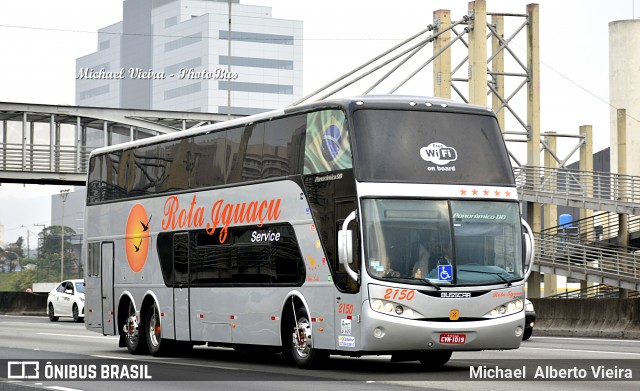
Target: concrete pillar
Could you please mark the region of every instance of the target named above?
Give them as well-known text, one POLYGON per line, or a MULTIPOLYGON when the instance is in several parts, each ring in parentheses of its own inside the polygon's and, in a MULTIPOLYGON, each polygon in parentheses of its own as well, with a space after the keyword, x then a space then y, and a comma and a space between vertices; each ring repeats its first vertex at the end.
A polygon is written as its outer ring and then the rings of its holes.
MULTIPOLYGON (((451 50, 448 49, 435 58, 434 63, 433 74, 434 96, 449 99, 451 98, 451 50)), ((451 26, 451 21, 450 10, 441 10, 434 11, 433 17, 434 19, 434 25, 437 26, 437 32, 443 31, 451 26)), ((436 38, 433 44, 433 51, 434 55, 441 51, 444 47, 450 43, 451 37, 451 31, 446 31, 436 38)))
MULTIPOLYGON (((593 174, 593 133, 591 125, 580 126, 579 132, 584 138, 584 143, 580 149, 580 160, 579 167, 580 171, 588 172, 580 179, 580 182, 585 189, 585 195, 592 198, 594 189, 593 174)), ((580 209, 580 219, 589 218, 593 216, 593 210, 585 209, 580 209)), ((591 221, 587 224, 582 224, 585 228, 585 232, 593 233, 593 222, 591 221)), ((593 240, 594 238, 592 234, 590 236, 580 231, 581 240, 586 241, 593 240)))
POLYGON ((469 13, 472 17, 470 24, 468 57, 469 77, 469 90, 468 99, 470 103, 482 106, 487 106, 487 65, 486 10, 486 0, 478 0, 469 2, 468 7, 469 13))
MULTIPOLYGON (((618 152, 617 171, 619 175, 627 175, 627 118, 626 109, 617 109, 617 150, 618 152)), ((618 244, 621 250, 625 251, 629 244, 628 215, 621 212, 618 216, 619 225, 618 234, 618 244)), ((628 201, 624 190, 626 190, 625 186, 621 186, 617 188, 619 192, 617 199, 621 201, 628 201)), ((624 299, 628 298, 628 290, 620 287, 619 298, 624 299)))
MULTIPOLYGON (((617 113, 616 108, 625 108, 627 113, 625 120, 627 128, 626 141, 627 151, 640 151, 640 122, 636 119, 640 117, 640 80, 637 76, 640 68, 640 51, 636 49, 640 46, 640 19, 616 21, 609 23, 609 83, 610 95, 609 99, 610 105, 610 156, 611 172, 617 172, 618 164, 618 135, 616 131, 617 125, 617 113)), ((628 153, 624 159, 627 169, 626 175, 640 176, 640 153, 628 153)))
MULTIPOLYGON (((557 168, 558 162, 553 156, 551 152, 557 153, 557 138, 554 136, 545 136, 545 143, 549 149, 544 151, 544 167, 553 169, 557 168)), ((545 229, 557 226, 557 205, 551 204, 544 204, 544 227, 545 229)), ((557 275, 549 274, 544 274, 544 296, 546 297, 558 294, 557 275)), ((555 235, 555 232, 550 233, 555 235)))
MULTIPOLYGON (((584 143, 580 148, 580 153, 579 170, 587 173, 582 177, 580 178, 580 182, 584 189, 586 197, 593 197, 593 148, 592 125, 584 125, 579 128, 580 135, 584 137, 584 143)), ((593 233, 593 221, 589 220, 589 221, 581 223, 582 228, 582 232, 579 233, 582 241, 586 242, 590 240, 589 233, 593 233)), ((593 210, 587 209, 580 209, 579 214, 579 219, 589 219, 593 216, 593 210)), ((595 283, 590 284, 586 281, 581 281, 581 289, 586 289, 587 287, 595 285, 595 283)))

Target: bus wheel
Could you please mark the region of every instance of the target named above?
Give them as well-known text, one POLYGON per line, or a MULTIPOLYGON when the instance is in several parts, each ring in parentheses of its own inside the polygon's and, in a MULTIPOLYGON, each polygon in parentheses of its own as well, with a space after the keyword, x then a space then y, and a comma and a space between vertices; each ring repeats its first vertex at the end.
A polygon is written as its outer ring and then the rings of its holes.
POLYGON ((304 308, 299 308, 296 312, 297 325, 295 320, 292 321, 292 332, 290 349, 294 361, 299 368, 310 369, 316 367, 328 358, 328 352, 318 350, 313 348, 312 329, 309 316, 304 308))
POLYGON ((141 338, 140 331, 140 322, 136 316, 134 306, 133 308, 133 303, 129 303, 128 316, 124 323, 123 330, 124 337, 126 346, 130 353, 135 354, 143 354, 147 351, 145 338, 141 338))
POLYGON ((419 361, 425 366, 429 368, 436 368, 442 366, 448 362, 452 355, 452 351, 428 351, 426 352, 422 352, 420 355, 419 361))
POLYGON ((150 352, 153 356, 161 356, 166 354, 170 349, 171 341, 162 338, 162 333, 159 310, 155 302, 151 307, 146 317, 145 334, 146 341, 150 352))

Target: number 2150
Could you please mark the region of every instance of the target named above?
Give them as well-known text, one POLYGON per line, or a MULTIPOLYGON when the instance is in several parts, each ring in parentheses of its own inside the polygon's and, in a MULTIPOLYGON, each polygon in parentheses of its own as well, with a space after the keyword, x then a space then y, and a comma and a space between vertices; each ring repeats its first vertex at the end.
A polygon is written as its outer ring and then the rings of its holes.
POLYGON ((413 299, 415 295, 415 291, 408 289, 399 289, 387 288, 385 291, 384 299, 405 300, 409 301, 413 299))

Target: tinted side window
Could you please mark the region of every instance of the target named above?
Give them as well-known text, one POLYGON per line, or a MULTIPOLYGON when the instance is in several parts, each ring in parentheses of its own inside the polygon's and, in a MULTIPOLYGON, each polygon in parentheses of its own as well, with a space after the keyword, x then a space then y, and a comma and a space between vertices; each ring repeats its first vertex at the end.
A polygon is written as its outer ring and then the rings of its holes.
POLYGON ((234 227, 229 228, 229 232, 225 243, 218 243, 219 231, 210 236, 204 231, 191 232, 193 236, 191 258, 192 285, 260 285, 271 284, 293 286, 300 286, 305 280, 305 270, 304 261, 300 252, 293 228, 287 224, 258 227, 254 226, 234 227))
POLYGON ((225 177, 225 182, 227 184, 240 182, 242 173, 242 160, 240 151, 242 142, 244 143, 246 148, 247 139, 243 139, 244 134, 244 128, 235 128, 227 130, 226 135, 226 150, 225 154, 226 158, 225 177))
POLYGON ((174 282, 177 284, 189 284, 189 245, 188 247, 189 235, 186 233, 178 233, 173 236, 173 253, 174 275, 174 282))
POLYGON ((101 201, 105 198, 102 193, 103 191, 103 184, 101 178, 105 159, 104 155, 96 155, 90 160, 89 165, 88 178, 87 201, 88 204, 96 203, 101 201))
POLYGON ((193 178, 194 182, 190 186, 197 188, 201 187, 216 186, 224 184, 224 169, 226 141, 226 131, 218 132, 195 136, 193 139, 193 161, 194 165, 193 178))
POLYGON ((242 172, 241 181, 247 181, 258 180, 262 178, 263 156, 264 128, 264 124, 260 123, 259 124, 251 125, 245 128, 243 137, 239 151, 239 157, 242 161, 242 172))
POLYGON ((264 123, 265 128, 263 158, 262 178, 273 178, 295 174, 300 174, 302 162, 301 160, 303 144, 302 145, 306 124, 306 116, 294 116, 264 123))
POLYGON ((162 192, 177 191, 189 189, 189 180, 192 175, 193 167, 193 159, 191 149, 191 143, 189 138, 174 140, 159 145, 158 154, 159 158, 163 160, 164 172, 161 178, 159 178, 158 191, 162 192))
POLYGON ((134 177, 132 181, 133 186, 128 195, 134 196, 150 194, 154 194, 156 190, 156 186, 159 181, 159 177, 164 173, 164 165, 162 160, 158 155, 158 144, 142 146, 135 150, 135 166, 133 171, 134 177))

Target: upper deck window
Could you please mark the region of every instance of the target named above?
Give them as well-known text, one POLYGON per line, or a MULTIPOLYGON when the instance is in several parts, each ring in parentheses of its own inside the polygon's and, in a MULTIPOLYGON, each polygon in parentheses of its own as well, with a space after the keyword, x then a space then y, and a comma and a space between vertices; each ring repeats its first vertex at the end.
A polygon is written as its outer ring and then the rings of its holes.
POLYGON ((326 110, 307 114, 307 122, 305 151, 304 174, 311 174, 352 168, 352 157, 345 116, 343 112, 338 110, 326 110))

